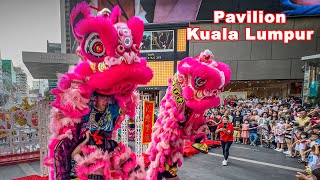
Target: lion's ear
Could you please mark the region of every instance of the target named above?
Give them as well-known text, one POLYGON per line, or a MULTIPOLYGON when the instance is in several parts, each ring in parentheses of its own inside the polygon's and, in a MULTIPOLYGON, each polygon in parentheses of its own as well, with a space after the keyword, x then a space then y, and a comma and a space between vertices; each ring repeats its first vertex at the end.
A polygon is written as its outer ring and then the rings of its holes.
POLYGON ((72 30, 73 33, 75 38, 79 41, 81 41, 82 37, 78 35, 76 31, 75 30, 78 23, 80 21, 83 19, 91 16, 91 10, 89 6, 86 2, 82 2, 78 4, 77 5, 72 11, 70 17, 70 22, 72 30))

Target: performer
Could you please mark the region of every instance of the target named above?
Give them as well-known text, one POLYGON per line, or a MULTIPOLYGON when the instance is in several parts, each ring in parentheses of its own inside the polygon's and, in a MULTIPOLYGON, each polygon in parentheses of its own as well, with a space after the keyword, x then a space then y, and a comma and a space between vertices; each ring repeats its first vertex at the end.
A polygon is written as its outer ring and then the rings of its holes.
POLYGON ((85 116, 86 129, 91 131, 89 142, 88 141, 88 145, 95 145, 105 151, 112 152, 117 146, 117 142, 112 139, 112 131, 114 130, 114 126, 120 114, 120 107, 114 102, 112 97, 100 94, 96 91, 94 94, 94 104, 91 108, 91 110, 89 114, 85 116))
MULTIPOLYGON (((72 167, 70 177, 75 179, 77 176, 75 170, 76 162, 73 160, 76 155, 81 153, 81 148, 85 145, 94 145, 100 148, 104 151, 112 152, 118 145, 116 141, 112 140, 112 133, 115 124, 120 113, 120 109, 118 105, 114 102, 112 97, 101 94, 94 92, 93 94, 94 98, 94 102, 91 108, 90 113, 84 116, 84 121, 83 126, 85 126, 86 131, 85 135, 85 139, 80 141, 81 142, 73 151, 71 155, 72 159, 71 163, 72 167)), ((104 180, 103 171, 99 170, 98 171, 88 176, 88 180, 104 180)))
POLYGON ((218 125, 216 133, 220 133, 220 138, 223 152, 224 158, 223 162, 222 160, 222 165, 225 166, 227 166, 227 162, 229 154, 229 150, 232 144, 233 140, 233 134, 234 128, 233 124, 229 122, 229 117, 225 116, 224 116, 221 124, 218 125))

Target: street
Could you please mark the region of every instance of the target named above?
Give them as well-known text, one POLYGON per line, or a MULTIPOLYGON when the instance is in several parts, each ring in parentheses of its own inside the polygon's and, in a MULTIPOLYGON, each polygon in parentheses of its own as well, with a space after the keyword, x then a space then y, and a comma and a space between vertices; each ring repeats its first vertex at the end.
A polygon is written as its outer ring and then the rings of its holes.
POLYGON ((228 166, 222 166, 221 163, 223 159, 221 147, 210 150, 209 154, 198 154, 189 158, 185 158, 185 161, 179 173, 181 179, 190 180, 194 180, 198 179, 205 180, 258 180, 290 180, 295 179, 296 172, 303 169, 304 165, 296 163, 298 159, 287 157, 282 153, 277 152, 271 149, 259 147, 254 147, 246 145, 233 144, 231 147, 228 166))
MULTIPOLYGON (((296 163, 298 159, 287 157, 282 153, 277 152, 271 149, 259 147, 255 147, 236 144, 233 144, 230 150, 229 165, 224 167, 221 164, 223 159, 222 155, 221 148, 217 148, 210 150, 209 154, 197 154, 191 157, 186 158, 178 173, 182 180, 226 180, 281 180, 290 180, 295 179, 296 172, 303 169, 304 165, 296 163)), ((39 174, 40 170, 39 162, 34 162, 32 163, 27 163, 11 166, 0 167, 0 180, 8 180, 15 178, 33 174, 39 174)))

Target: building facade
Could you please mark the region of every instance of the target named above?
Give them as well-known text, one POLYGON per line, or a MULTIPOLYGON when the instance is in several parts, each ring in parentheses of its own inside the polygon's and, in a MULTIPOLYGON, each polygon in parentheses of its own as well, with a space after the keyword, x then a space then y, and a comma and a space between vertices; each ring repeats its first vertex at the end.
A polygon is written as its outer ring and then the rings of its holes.
MULTIPOLYGON (((91 0, 60 0, 60 12, 61 32, 61 52, 64 53, 75 53, 77 48, 79 44, 77 40, 74 38, 70 24, 70 15, 72 8, 76 6, 79 2, 85 1, 88 3, 89 3, 94 6, 94 3, 92 3, 98 1, 96 0, 95 0, 91 2, 91 0)), ((94 13, 94 9, 92 12, 94 13)))
POLYGON ((2 60, 2 71, 3 89, 3 94, 1 104, 5 109, 10 107, 17 102, 16 89, 17 91, 16 84, 16 73, 13 66, 12 60, 2 60))
POLYGON ((47 52, 50 53, 61 53, 61 43, 52 43, 47 40, 47 52))
MULTIPOLYGON (((205 49, 209 49, 214 53, 216 60, 221 61, 229 65, 232 70, 232 75, 231 82, 225 89, 225 91, 237 92, 247 92, 248 96, 254 96, 263 97, 272 96, 283 97, 291 95, 297 96, 301 96, 302 83, 303 79, 303 64, 301 57, 320 53, 320 39, 319 35, 320 27, 320 16, 308 16, 320 14, 320 12, 308 12, 308 7, 305 7, 304 11, 300 11, 294 3, 298 3, 302 7, 297 1, 293 3, 285 4, 281 1, 239 0, 230 1, 218 0, 214 3, 209 0, 186 0, 185 3, 177 5, 169 3, 163 7, 154 0, 142 1, 135 1, 135 4, 130 3, 124 4, 123 1, 89 0, 85 0, 91 5, 101 9, 105 7, 109 8, 110 4, 119 5, 125 9, 124 15, 132 14, 130 10, 134 7, 136 12, 134 14, 140 17, 143 13, 146 21, 141 56, 146 57, 149 65, 154 71, 154 77, 151 82, 144 86, 139 87, 140 91, 149 93, 157 103, 163 96, 167 86, 168 78, 172 77, 177 69, 177 65, 184 57, 191 56, 195 56, 205 49), (266 13, 276 13, 283 12, 288 15, 286 24, 227 24, 222 22, 219 24, 212 24, 212 10, 224 10, 225 12, 238 13, 257 9, 262 10, 266 13), (286 44, 281 41, 248 41, 244 40, 245 34, 245 28, 251 25, 253 33, 257 30, 315 30, 312 41, 293 41, 288 44, 286 44), (240 41, 186 41, 186 27, 200 27, 201 30, 221 30, 224 26, 230 30, 238 30, 240 38, 240 41), (168 17, 164 16, 167 6, 178 9, 194 9, 185 17, 180 14, 175 14, 174 11, 168 12, 168 17), (171 48, 166 47, 170 44, 165 44, 168 40, 172 41, 171 48), (162 34, 166 34, 169 39, 164 39, 162 34), (157 11, 162 18, 157 18, 157 11), (193 13, 193 17, 189 16, 193 13)), ((75 53, 78 44, 72 34, 69 19, 70 13, 77 3, 84 0, 77 0, 73 1, 67 0, 61 0, 60 8, 61 12, 62 52, 71 53, 75 53)))
POLYGON ((27 76, 20 67, 15 67, 16 75, 16 92, 17 102, 20 103, 23 99, 28 97, 29 91, 28 85, 27 76))
POLYGON ((2 76, 4 89, 5 93, 9 93, 7 92, 12 91, 15 89, 16 77, 16 73, 13 66, 12 60, 2 60, 2 76))
POLYGON ((2 71, 2 64, 1 51, 0 54, 0 99, 2 94, 3 96, 4 92, 3 82, 2 71))
POLYGON ((48 80, 46 79, 37 79, 39 80, 34 80, 33 83, 32 90, 36 90, 32 92, 34 93, 32 94, 35 94, 35 92, 38 92, 38 96, 40 97, 44 97, 44 93, 48 88, 48 80))

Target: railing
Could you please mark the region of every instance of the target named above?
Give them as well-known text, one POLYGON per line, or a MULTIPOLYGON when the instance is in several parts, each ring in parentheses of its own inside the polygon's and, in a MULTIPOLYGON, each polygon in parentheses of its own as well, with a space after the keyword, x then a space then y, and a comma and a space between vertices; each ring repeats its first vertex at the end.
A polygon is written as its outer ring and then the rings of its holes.
POLYGON ((27 111, 19 110, 11 112, 0 112, 0 165, 5 165, 9 163, 25 161, 26 159, 33 160, 39 159, 40 144, 39 143, 39 126, 37 114, 37 109, 27 111))
MULTIPOLYGON (((47 176, 49 171, 47 167, 43 165, 43 161, 48 153, 48 149, 47 149, 50 136, 49 126, 50 118, 50 101, 40 101, 35 109, 28 111, 19 110, 12 112, 0 112, 0 166, 28 161, 40 160, 40 176, 47 176), (6 163, 1 164, 2 161, 6 163)), ((135 150, 138 155, 145 151, 146 147, 142 145, 141 141, 142 119, 142 103, 139 104, 136 110, 137 114, 135 118, 136 130, 135 150)), ((126 145, 128 145, 128 117, 126 117, 121 126, 121 135, 118 139, 126 145)))
POLYGON ((50 122, 50 109, 51 111, 50 101, 40 101, 38 104, 37 108, 38 110, 38 119, 40 120, 39 131, 40 137, 39 141, 40 147, 40 172, 42 176, 48 176, 49 174, 49 168, 43 165, 44 163, 44 158, 47 157, 48 153, 48 144, 50 136, 49 124, 50 122))

